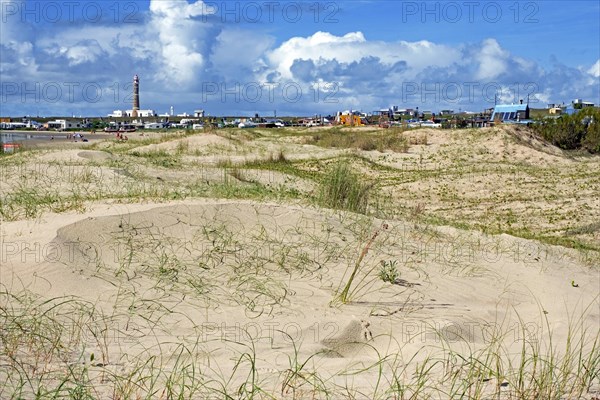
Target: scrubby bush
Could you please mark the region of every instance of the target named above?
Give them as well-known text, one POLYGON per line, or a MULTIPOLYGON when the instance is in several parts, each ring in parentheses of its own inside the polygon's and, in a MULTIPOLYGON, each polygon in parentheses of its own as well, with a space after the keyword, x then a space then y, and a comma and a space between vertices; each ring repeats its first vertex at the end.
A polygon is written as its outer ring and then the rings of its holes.
POLYGON ((586 135, 582 143, 584 148, 593 153, 600 153, 600 116, 597 114, 600 114, 600 111, 596 110, 595 116, 592 116, 593 122, 589 123, 587 129, 586 135))
POLYGON ((545 119, 534 125, 534 130, 542 137, 560 148, 569 150, 583 148, 596 153, 600 153, 600 110, 596 108, 589 108, 580 111, 573 115, 562 115, 555 119, 545 119))

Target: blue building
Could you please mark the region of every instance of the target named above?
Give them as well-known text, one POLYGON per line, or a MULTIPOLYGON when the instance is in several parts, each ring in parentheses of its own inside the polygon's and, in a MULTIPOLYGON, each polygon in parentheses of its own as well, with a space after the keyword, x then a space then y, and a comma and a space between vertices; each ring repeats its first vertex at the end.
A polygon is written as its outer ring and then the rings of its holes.
POLYGON ((530 118, 529 112, 530 110, 527 104, 521 104, 500 104, 495 106, 491 118, 492 121, 498 123, 523 123, 524 120, 529 120, 530 118))
POLYGON ((581 109, 576 109, 572 104, 568 106, 567 106, 564 111, 563 113, 569 115, 573 115, 579 112, 580 110, 581 109))

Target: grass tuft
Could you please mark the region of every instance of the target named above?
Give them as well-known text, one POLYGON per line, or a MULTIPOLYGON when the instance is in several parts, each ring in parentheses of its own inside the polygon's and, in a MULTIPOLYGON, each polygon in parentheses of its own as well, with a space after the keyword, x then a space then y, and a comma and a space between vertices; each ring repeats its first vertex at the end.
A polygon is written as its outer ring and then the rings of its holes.
POLYGON ((319 203, 323 206, 339 210, 344 210, 364 214, 366 214, 374 186, 373 184, 363 182, 360 176, 352 170, 348 162, 342 161, 333 165, 325 175, 322 181, 319 196, 319 203))
POLYGON ((387 282, 394 284, 397 282, 400 277, 400 274, 397 269, 397 261, 393 260, 394 261, 382 261, 380 267, 378 274, 379 277, 382 281, 387 282))

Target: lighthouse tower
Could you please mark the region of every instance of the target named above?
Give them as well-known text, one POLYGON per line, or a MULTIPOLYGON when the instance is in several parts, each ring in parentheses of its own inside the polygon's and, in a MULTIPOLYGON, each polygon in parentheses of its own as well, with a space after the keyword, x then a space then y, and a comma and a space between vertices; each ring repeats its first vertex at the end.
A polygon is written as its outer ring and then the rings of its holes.
POLYGON ((132 117, 137 118, 140 107, 139 106, 139 78, 137 74, 136 74, 133 79, 133 102, 132 117))

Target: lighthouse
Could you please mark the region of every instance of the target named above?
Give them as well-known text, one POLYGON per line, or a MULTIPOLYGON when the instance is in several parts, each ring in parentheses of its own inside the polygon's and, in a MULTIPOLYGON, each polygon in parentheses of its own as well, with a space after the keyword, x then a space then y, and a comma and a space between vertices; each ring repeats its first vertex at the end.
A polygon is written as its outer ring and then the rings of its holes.
POLYGON ((140 108, 139 105, 139 78, 137 74, 136 74, 133 79, 133 104, 132 117, 137 118, 138 116, 138 112, 140 108))

